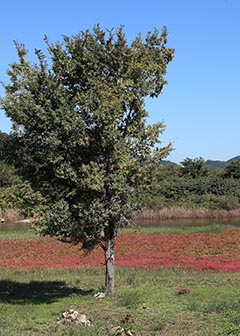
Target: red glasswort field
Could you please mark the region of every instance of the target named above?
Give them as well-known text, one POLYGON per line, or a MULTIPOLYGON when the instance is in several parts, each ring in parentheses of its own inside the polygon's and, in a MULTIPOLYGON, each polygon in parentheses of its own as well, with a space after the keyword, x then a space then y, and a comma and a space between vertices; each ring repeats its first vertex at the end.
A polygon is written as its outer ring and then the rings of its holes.
MULTIPOLYGON (((240 228, 226 230, 220 234, 199 233, 187 234, 151 234, 129 233, 118 234, 116 245, 116 266, 127 266, 133 268, 150 268, 154 269, 165 268, 185 268, 206 269, 226 271, 240 271, 240 228)), ((54 268, 58 267, 73 268, 87 266, 99 266, 104 264, 103 251, 99 248, 95 249, 91 254, 85 256, 80 249, 81 246, 74 246, 70 244, 61 242, 54 239, 45 237, 26 240, 16 239, 0 240, 0 267, 17 268, 54 268)))

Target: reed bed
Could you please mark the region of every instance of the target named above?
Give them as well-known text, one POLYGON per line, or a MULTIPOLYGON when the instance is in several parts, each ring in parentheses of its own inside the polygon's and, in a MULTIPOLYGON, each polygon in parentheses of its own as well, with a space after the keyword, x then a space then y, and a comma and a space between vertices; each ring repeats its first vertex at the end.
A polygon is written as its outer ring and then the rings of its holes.
POLYGON ((191 218, 195 219, 200 218, 206 219, 211 218, 235 218, 240 217, 240 209, 224 210, 225 209, 215 210, 203 208, 191 208, 193 209, 182 207, 168 207, 170 208, 152 209, 145 209, 140 212, 134 216, 134 219, 157 219, 164 220, 168 219, 191 218))

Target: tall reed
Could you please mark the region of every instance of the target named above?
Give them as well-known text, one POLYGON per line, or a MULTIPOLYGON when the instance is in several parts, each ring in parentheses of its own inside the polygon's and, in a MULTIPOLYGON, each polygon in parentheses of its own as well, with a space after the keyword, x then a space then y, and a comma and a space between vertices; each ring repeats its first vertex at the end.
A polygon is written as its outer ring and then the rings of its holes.
POLYGON ((218 210, 214 210, 202 208, 191 208, 193 209, 182 207, 169 207, 171 208, 151 209, 144 209, 133 218, 140 219, 167 219, 190 218, 229 218, 240 217, 240 209, 225 210, 223 209, 218 210))

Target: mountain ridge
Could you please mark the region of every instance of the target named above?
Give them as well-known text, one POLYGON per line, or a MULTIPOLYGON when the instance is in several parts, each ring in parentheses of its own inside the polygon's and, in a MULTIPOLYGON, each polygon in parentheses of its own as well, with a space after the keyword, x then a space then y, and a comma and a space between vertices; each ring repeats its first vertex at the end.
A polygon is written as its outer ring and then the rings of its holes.
MULTIPOLYGON (((214 170, 224 169, 227 165, 233 161, 239 161, 240 163, 240 155, 238 156, 236 156, 226 161, 217 160, 213 160, 209 159, 205 161, 204 162, 204 166, 208 167, 214 170)), ((177 165, 176 163, 169 160, 163 160, 163 165, 166 166, 173 164, 173 165, 177 165)))
POLYGON ((234 161, 240 161, 240 156, 236 156, 226 161, 216 160, 207 160, 204 162, 204 166, 211 168, 215 170, 219 169, 223 169, 230 163, 234 161))

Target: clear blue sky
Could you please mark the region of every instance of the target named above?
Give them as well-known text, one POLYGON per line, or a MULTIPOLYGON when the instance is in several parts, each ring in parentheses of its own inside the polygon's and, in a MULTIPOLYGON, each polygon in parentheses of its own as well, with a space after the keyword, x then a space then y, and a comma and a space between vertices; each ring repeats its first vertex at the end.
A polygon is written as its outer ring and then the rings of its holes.
MULTIPOLYGON (((162 137, 163 145, 173 140, 175 149, 168 159, 179 163, 187 157, 194 158, 201 156, 205 159, 226 160, 240 154, 240 40, 240 0, 90 0, 86 1, 74 0, 63 1, 49 0, 34 1, 26 0, 19 1, 13 0, 1 2, 0 27, 0 80, 7 81, 6 70, 11 62, 17 59, 13 39, 23 43, 29 51, 29 58, 33 57, 34 48, 46 50, 42 37, 46 34, 52 42, 60 40, 62 35, 73 35, 98 23, 104 28, 110 28, 124 25, 127 38, 131 41, 140 31, 144 35, 155 27, 161 30, 162 26, 166 25, 169 32, 169 39, 168 46, 175 48, 175 58, 169 66, 167 77, 168 83, 159 99, 147 101, 146 105, 150 115, 149 122, 164 121, 167 127, 162 137)), ((10 132, 11 123, 5 116, 3 111, 0 111, 0 131, 10 132)), ((4 90, 0 87, 0 95, 4 96, 4 90)))

